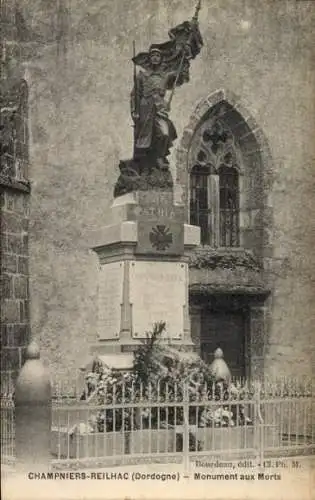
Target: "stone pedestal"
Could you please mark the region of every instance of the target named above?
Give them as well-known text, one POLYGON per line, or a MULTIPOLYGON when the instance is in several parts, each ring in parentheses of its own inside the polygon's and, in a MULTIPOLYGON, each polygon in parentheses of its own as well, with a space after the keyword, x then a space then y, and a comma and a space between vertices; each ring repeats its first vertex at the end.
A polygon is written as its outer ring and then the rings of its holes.
POLYGON ((50 375, 46 368, 40 360, 39 348, 35 342, 31 342, 27 349, 25 354, 26 360, 20 372, 16 382, 15 391, 15 432, 16 464, 17 470, 45 470, 49 468, 51 460, 50 451, 50 435, 52 419, 52 404, 50 375))
POLYGON ((131 359, 130 354, 152 328, 154 322, 166 321, 165 340, 177 345, 192 347, 190 329, 188 299, 188 259, 190 251, 200 242, 200 228, 184 223, 184 207, 174 205, 172 191, 139 191, 124 195, 115 199, 111 208, 107 225, 92 234, 92 247, 99 259, 98 304, 98 344, 91 347, 91 354, 104 355, 110 365, 110 359, 115 360, 118 353, 130 353, 125 357, 131 359))

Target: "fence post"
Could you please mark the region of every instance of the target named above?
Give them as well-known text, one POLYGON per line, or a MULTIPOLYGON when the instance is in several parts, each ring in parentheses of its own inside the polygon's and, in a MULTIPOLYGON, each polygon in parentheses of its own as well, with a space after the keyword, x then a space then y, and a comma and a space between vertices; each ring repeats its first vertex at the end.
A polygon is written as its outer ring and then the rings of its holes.
POLYGON ((255 432, 255 446, 257 454, 256 458, 261 467, 264 459, 264 427, 263 423, 264 423, 261 413, 261 382, 256 382, 254 386, 255 394, 255 416, 254 420, 255 432))
POLYGON ((183 448, 184 476, 189 475, 190 464, 189 449, 189 395, 188 382, 184 380, 183 393, 183 448))
POLYGON ((49 467, 51 459, 50 450, 52 411, 51 385, 49 373, 43 364, 40 359, 40 352, 36 343, 33 340, 29 345, 26 352, 26 360, 20 372, 16 382, 15 395, 16 437, 16 466, 23 469, 35 465, 36 469, 49 467))

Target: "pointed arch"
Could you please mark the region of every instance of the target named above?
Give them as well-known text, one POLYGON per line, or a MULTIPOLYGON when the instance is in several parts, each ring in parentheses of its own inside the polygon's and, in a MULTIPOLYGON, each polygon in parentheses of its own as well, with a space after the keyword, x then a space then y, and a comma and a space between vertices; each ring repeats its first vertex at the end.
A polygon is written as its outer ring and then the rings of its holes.
MULTIPOLYGON (((270 205, 273 165, 268 143, 263 132, 246 106, 236 95, 226 90, 218 90, 200 101, 197 105, 184 132, 177 152, 176 163, 177 183, 181 186, 187 211, 187 219, 193 221, 190 216, 191 206, 191 176, 195 175, 197 166, 211 168, 215 175, 209 175, 208 190, 209 195, 208 214, 208 235, 202 243, 217 246, 239 246, 253 250, 257 255, 263 255, 267 247, 271 247, 270 231, 266 231, 264 214, 267 210, 269 215, 268 222, 269 226, 272 209, 270 205), (234 178, 234 184, 238 183, 238 195, 234 194, 234 199, 230 208, 222 206, 222 213, 220 207, 224 200, 231 199, 231 190, 220 188, 220 169, 222 174, 223 165, 225 170, 225 180, 234 178), (224 228, 231 228, 223 234, 224 228), (225 221, 222 214, 226 214, 225 221), (234 210, 234 216, 230 210, 234 210)), ((205 234, 204 227, 201 234, 205 234)))

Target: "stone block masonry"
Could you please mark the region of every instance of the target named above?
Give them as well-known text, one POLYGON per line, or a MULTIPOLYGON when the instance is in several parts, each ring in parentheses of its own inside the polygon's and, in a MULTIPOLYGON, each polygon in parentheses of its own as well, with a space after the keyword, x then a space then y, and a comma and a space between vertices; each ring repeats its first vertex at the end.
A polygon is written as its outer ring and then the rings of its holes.
POLYGON ((1 244, 0 248, 1 266, 1 393, 6 392, 13 383, 24 361, 25 350, 30 338, 29 295, 29 271, 28 236, 29 214, 29 190, 0 186, 1 204, 1 244))
MULTIPOLYGON (((140 0, 102 1, 81 2, 67 11, 70 32, 64 36, 65 54, 51 43, 51 25, 44 20, 57 19, 58 2, 15 2, 33 7, 23 9, 26 24, 40 45, 27 65, 30 76, 31 158, 32 198, 30 240, 32 333, 40 342, 44 360, 49 361, 55 376, 62 381, 75 375, 77 366, 83 364, 90 344, 97 341, 97 256, 90 253, 89 231, 106 225, 120 158, 130 158, 133 136, 128 102, 132 84, 132 40, 139 51, 166 40, 168 30, 192 15, 195 1, 178 0, 167 10, 165 0, 140 0), (87 21, 82 32, 82 19, 87 21), (92 11, 98 15, 87 16, 92 11)), ((172 114, 178 137, 170 156, 176 199, 185 209, 185 221, 189 220, 189 198, 187 177, 189 144, 198 125, 223 100, 231 105, 224 116, 242 142, 243 186, 244 203, 240 215, 241 245, 253 251, 265 270, 263 278, 271 291, 263 317, 267 324, 264 328, 265 344, 255 343, 257 371, 263 354, 265 374, 308 375, 315 362, 313 335, 315 318, 313 277, 315 268, 314 235, 310 224, 315 218, 315 204, 311 202, 314 189, 314 51, 312 2, 289 0, 285 2, 248 0, 244 3, 227 0, 223 2, 202 2, 200 25, 204 45, 197 59, 191 62, 191 81, 176 90, 172 107, 172 114)), ((194 311, 193 336, 197 345, 199 312, 194 311)), ((7 268, 15 269, 16 257, 7 255, 7 268)), ((225 272, 225 287, 232 282, 225 272)), ((255 331, 259 321, 251 323, 255 331)), ((26 54, 31 54, 26 40, 26 54)))

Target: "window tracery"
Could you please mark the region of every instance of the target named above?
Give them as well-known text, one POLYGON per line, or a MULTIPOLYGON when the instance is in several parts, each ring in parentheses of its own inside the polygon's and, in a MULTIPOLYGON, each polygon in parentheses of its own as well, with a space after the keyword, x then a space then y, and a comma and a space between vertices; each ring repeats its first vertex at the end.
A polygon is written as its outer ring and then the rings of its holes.
POLYGON ((194 145, 191 160, 193 167, 190 173, 190 223, 201 227, 201 243, 214 246, 231 247, 239 247, 239 233, 240 187, 239 178, 241 167, 241 155, 231 130, 218 117, 214 116, 207 120, 199 129, 194 139, 194 145))
POLYGON ((28 88, 25 80, 22 80, 7 88, 7 91, 2 93, 0 104, 0 171, 2 176, 18 180, 24 180, 26 176, 26 169, 29 159, 29 142, 28 119, 28 88))

